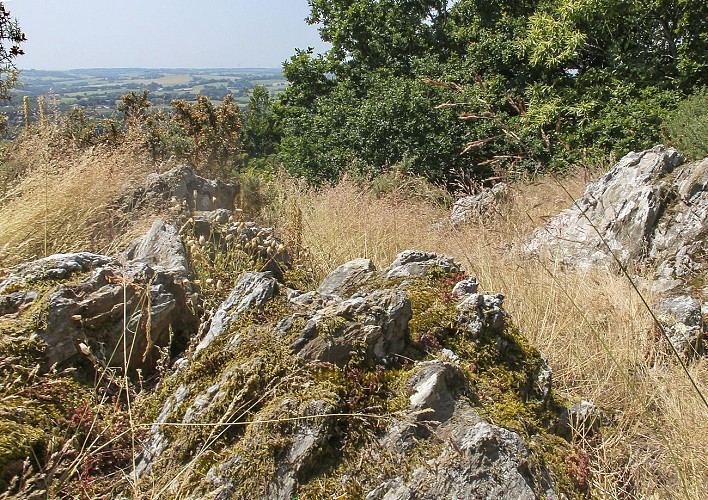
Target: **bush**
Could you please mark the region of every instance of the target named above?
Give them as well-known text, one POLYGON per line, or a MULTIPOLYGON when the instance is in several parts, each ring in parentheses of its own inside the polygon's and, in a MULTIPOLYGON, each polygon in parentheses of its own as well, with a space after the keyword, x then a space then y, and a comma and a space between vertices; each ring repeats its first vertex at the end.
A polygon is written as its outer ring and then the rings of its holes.
POLYGON ((681 102, 675 112, 664 122, 665 132, 668 137, 669 143, 675 147, 689 159, 696 160, 702 159, 708 156, 708 89, 704 89, 700 92, 688 97, 681 102))

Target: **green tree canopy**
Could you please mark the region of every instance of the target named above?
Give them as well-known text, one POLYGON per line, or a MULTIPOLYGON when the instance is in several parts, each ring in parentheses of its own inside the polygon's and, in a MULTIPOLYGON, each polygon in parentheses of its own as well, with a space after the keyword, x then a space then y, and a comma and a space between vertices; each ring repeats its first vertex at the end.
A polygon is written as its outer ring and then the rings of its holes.
POLYGON ((26 41, 26 37, 20 28, 17 20, 12 17, 10 12, 6 10, 4 4, 0 1, 0 101, 5 101, 10 99, 10 92, 16 85, 18 73, 15 64, 15 58, 25 53, 20 47, 21 43, 26 41))
POLYGON ((333 45, 327 54, 316 56, 310 51, 299 51, 283 67, 290 84, 279 104, 285 131, 280 155, 288 167, 314 180, 334 179, 346 168, 373 174, 405 160, 408 169, 435 179, 450 179, 457 170, 481 176, 512 170, 563 168, 589 155, 623 154, 628 150, 647 147, 661 139, 661 120, 683 98, 707 83, 708 4, 695 0, 457 0, 310 0, 310 23, 319 23, 321 38, 333 45))

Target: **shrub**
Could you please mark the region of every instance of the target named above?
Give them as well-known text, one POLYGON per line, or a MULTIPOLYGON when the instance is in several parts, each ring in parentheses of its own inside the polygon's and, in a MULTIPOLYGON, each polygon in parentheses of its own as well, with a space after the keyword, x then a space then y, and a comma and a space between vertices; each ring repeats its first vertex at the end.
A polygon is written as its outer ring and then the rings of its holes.
POLYGON ((681 102, 675 112, 664 122, 665 132, 670 143, 689 159, 698 160, 708 156, 708 89, 704 88, 702 91, 688 97, 681 102))

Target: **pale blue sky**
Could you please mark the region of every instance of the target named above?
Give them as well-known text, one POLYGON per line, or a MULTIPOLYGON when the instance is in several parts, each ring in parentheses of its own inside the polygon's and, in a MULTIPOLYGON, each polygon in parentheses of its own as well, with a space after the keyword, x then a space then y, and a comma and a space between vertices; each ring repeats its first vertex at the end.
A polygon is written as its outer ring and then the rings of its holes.
POLYGON ((224 67, 278 67, 299 48, 314 47, 317 52, 327 48, 319 39, 316 27, 307 25, 304 19, 309 13, 307 0, 10 0, 3 2, 20 24, 29 40, 23 45, 26 54, 16 60, 20 69, 64 69, 98 67, 188 67, 201 68, 224 67))

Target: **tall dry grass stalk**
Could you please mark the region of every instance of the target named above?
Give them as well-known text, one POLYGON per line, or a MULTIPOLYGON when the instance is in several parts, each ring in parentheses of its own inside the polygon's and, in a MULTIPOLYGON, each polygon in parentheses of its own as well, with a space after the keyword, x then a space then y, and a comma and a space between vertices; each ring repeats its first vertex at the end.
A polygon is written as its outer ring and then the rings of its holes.
MULTIPOLYGON (((708 498, 708 412, 679 366, 669 357, 664 346, 656 340, 650 315, 626 279, 606 271, 579 272, 566 269, 553 262, 542 262, 524 255, 521 247, 534 228, 573 202, 551 178, 513 187, 510 201, 486 216, 458 228, 450 227, 447 211, 419 197, 407 197, 399 192, 380 197, 346 179, 337 186, 314 192, 292 183, 280 183, 280 199, 302 208, 298 237, 305 252, 304 262, 319 280, 335 267, 353 258, 368 257, 381 269, 390 263, 401 250, 412 248, 445 253, 459 260, 468 272, 477 276, 486 291, 504 293, 508 310, 526 336, 550 358, 557 393, 571 401, 591 400, 603 410, 610 421, 600 442, 581 443, 591 455, 595 496, 614 498, 708 498)), ((708 363, 703 359, 689 367, 702 392, 708 391, 708 363)), ((577 197, 588 180, 583 172, 563 180, 564 186, 577 197)), ((285 209, 270 214, 271 223, 280 227, 293 227, 285 209)))
POLYGON ((46 129, 18 140, 10 156, 19 173, 0 200, 0 267, 8 267, 19 262, 53 253, 73 251, 110 251, 116 244, 114 238, 119 235, 113 229, 113 217, 111 206, 120 195, 142 184, 147 174, 155 170, 155 166, 139 148, 128 144, 116 149, 95 147, 80 151, 51 146, 54 131, 46 129))

